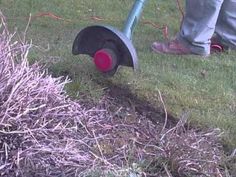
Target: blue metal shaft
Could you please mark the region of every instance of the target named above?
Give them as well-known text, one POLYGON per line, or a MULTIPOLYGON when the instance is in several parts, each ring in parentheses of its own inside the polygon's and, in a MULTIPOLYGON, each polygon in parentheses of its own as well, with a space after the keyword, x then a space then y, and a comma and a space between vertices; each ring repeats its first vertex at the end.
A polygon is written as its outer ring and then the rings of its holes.
POLYGON ((132 38, 132 35, 135 27, 139 19, 141 14, 146 1, 148 0, 136 0, 129 14, 124 27, 123 29, 123 33, 130 39, 132 38))

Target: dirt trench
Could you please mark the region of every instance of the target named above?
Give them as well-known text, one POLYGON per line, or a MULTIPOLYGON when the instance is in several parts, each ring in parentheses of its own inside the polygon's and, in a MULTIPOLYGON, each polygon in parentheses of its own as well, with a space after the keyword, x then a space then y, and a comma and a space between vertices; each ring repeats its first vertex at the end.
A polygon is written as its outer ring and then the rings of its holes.
MULTIPOLYGON (((147 100, 142 99, 138 98, 138 96, 132 93, 130 89, 124 86, 113 85, 109 85, 109 86, 106 90, 106 94, 111 98, 113 98, 116 103, 120 106, 123 106, 133 111, 133 112, 145 117, 149 120, 151 120, 154 124, 158 123, 160 124, 164 124, 165 120, 165 113, 163 109, 162 108, 158 108, 153 105, 147 100)), ((177 124, 178 120, 178 119, 173 116, 172 115, 167 113, 168 120, 166 126, 168 129, 173 127, 177 124)))

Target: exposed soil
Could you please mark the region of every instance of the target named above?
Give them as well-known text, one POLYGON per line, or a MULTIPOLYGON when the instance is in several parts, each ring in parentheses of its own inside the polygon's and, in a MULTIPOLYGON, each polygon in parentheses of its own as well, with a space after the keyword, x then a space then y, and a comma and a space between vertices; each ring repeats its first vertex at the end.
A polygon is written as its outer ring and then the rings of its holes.
MULTIPOLYGON (((107 94, 112 98, 114 98, 117 103, 126 107, 129 108, 133 109, 133 111, 145 117, 150 120, 155 124, 155 123, 159 123, 163 124, 165 120, 165 115, 164 111, 159 108, 154 107, 151 103, 146 100, 138 98, 138 97, 131 92, 129 88, 123 86, 111 85, 110 85, 107 90, 107 94)), ((168 121, 166 127, 166 128, 170 128, 176 125, 178 121, 177 119, 172 116, 173 115, 168 114, 168 121)))
MULTIPOLYGON (((101 147, 102 151, 107 157, 112 158, 116 154, 123 158, 123 160, 117 159, 114 163, 120 165, 124 164, 126 157, 131 164, 143 159, 145 172, 145 176, 163 176, 166 172, 163 163, 166 163, 170 168, 168 169, 171 174, 177 177, 193 174, 188 168, 189 167, 180 165, 179 162, 185 159, 185 153, 190 154, 191 158, 202 159, 202 160, 211 158, 212 154, 205 155, 199 154, 199 149, 204 148, 200 151, 214 153, 219 155, 220 151, 216 145, 217 140, 216 138, 217 132, 210 133, 198 132, 193 128, 186 127, 186 124, 179 124, 179 120, 169 114, 168 117, 166 126, 164 128, 165 120, 165 114, 163 110, 155 107, 149 102, 141 99, 128 88, 123 85, 118 86, 110 83, 105 85, 109 85, 105 90, 103 99, 99 102, 101 110, 106 109, 112 117, 104 122, 106 132, 109 136, 109 141, 101 141, 101 147), (198 141, 199 137, 204 137, 199 144, 197 149, 193 150, 191 143, 198 141), (122 150, 125 155, 118 153, 117 149, 122 150), (214 137, 206 137, 210 134, 214 137), (172 133, 166 133, 170 131, 172 133), (162 137, 166 137, 163 140, 162 137)), ((208 167, 202 171, 205 165, 199 164, 201 166, 201 173, 214 173, 210 172, 214 169, 211 165, 207 164, 208 167), (209 172, 202 172, 205 170, 209 172)), ((104 134, 104 127, 99 130, 99 134, 104 134)), ((220 174, 220 171, 216 173, 220 174)))

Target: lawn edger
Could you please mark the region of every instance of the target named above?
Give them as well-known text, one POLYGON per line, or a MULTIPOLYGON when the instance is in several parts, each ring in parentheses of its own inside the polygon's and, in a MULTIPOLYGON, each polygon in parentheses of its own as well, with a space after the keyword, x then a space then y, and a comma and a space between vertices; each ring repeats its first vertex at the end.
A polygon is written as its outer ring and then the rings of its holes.
POLYGON ((85 54, 91 56, 96 67, 99 71, 105 74, 110 75, 114 75, 120 65, 125 66, 131 67, 135 70, 139 69, 138 68, 138 59, 136 51, 132 43, 132 35, 135 27, 139 19, 146 1, 147 0, 136 0, 134 3, 126 21, 122 31, 110 26, 97 25, 89 26, 81 30, 76 37, 73 44, 72 53, 75 55, 81 54, 85 54))

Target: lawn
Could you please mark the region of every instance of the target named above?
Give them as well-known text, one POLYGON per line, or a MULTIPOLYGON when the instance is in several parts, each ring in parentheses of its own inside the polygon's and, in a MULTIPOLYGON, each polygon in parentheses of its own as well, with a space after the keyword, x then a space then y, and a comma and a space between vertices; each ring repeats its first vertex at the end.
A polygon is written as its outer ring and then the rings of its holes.
POLYGON ((10 27, 13 31, 17 27, 19 32, 24 31, 30 15, 32 16, 27 32, 27 38, 32 40, 34 45, 30 54, 32 62, 37 61, 40 57, 40 62, 47 65, 54 75, 69 75, 73 82, 68 85, 68 93, 77 98, 84 97, 92 99, 94 101, 98 100, 103 94, 104 89, 113 85, 117 85, 130 90, 132 94, 141 99, 148 101, 153 107, 162 108, 159 92, 160 91, 164 100, 168 113, 177 118, 187 115, 191 123, 196 126, 220 128, 225 132, 224 139, 226 145, 230 150, 235 149, 236 143, 236 81, 236 64, 235 51, 230 51, 223 54, 215 54, 206 59, 201 58, 197 56, 180 56, 158 55, 151 52, 150 47, 151 43, 155 40, 165 40, 161 30, 149 25, 144 24, 145 21, 150 21, 160 26, 167 25, 169 30, 169 36, 173 36, 178 32, 181 16, 175 1, 168 0, 162 1, 150 0, 144 10, 142 18, 134 33, 133 42, 138 54, 140 66, 140 71, 134 74, 131 68, 121 68, 114 77, 110 78, 103 77, 100 73, 95 70, 95 67, 88 56, 72 56, 71 51, 73 41, 78 32, 85 26, 95 24, 108 24, 116 27, 122 29, 123 24, 132 5, 132 1, 128 0, 119 0, 115 1, 107 0, 91 0, 87 1, 81 0, 52 0, 48 1, 42 0, 0 0, 0 6, 2 11, 6 17, 10 27), (44 16, 43 13, 50 13, 62 18, 61 20, 51 16, 44 16))

